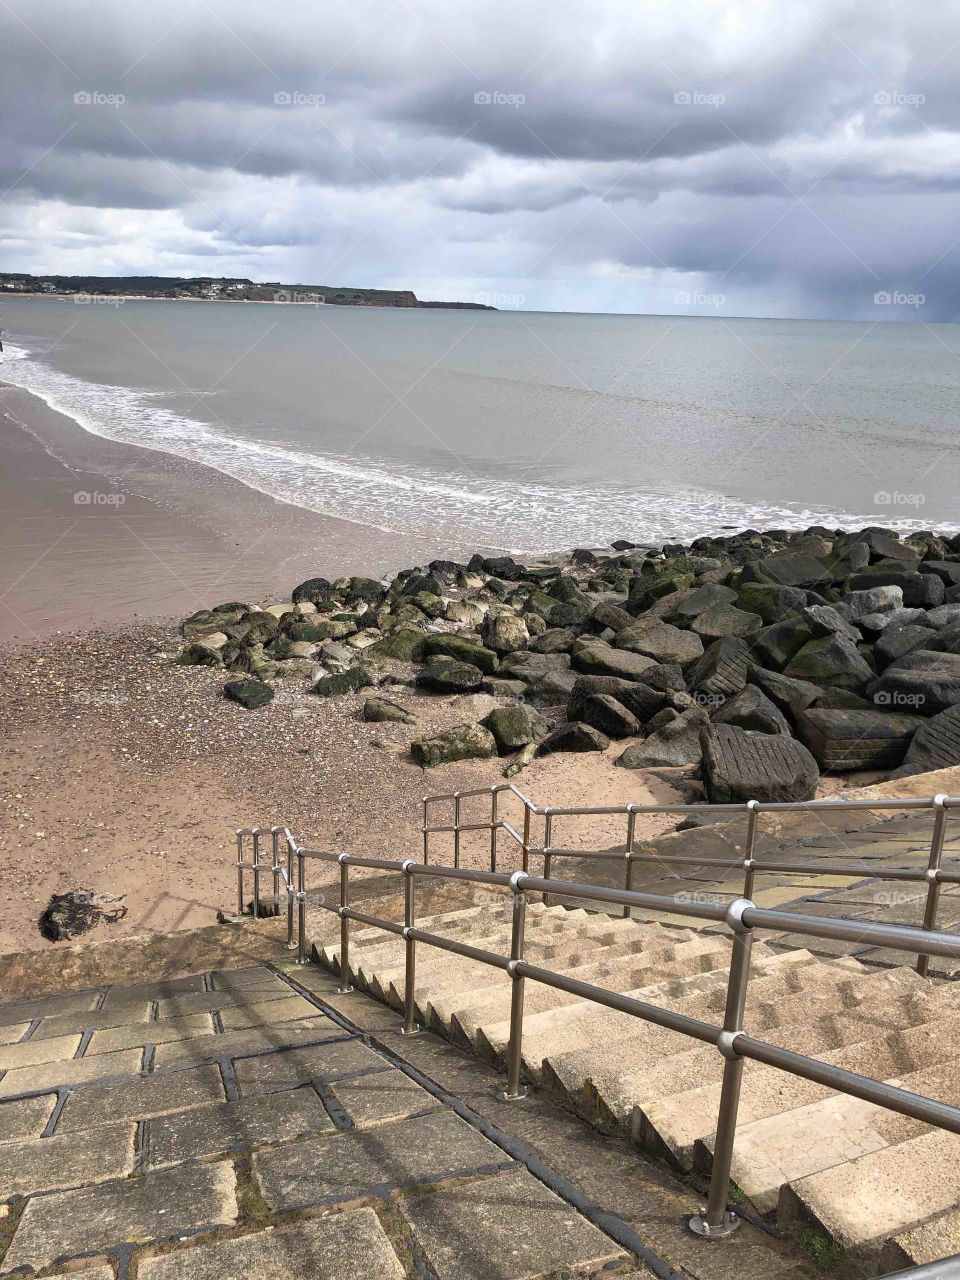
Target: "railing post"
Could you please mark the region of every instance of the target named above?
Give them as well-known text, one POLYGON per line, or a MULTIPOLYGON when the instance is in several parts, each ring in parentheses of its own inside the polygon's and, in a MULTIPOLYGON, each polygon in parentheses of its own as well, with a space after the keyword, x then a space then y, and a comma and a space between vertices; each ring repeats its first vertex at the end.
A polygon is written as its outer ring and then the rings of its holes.
POLYGON ((689 1226, 694 1233, 709 1239, 718 1239, 728 1236, 738 1229, 741 1219, 727 1208, 730 1177, 744 1062, 735 1049, 736 1036, 742 1032, 752 949, 752 929, 743 922, 743 912, 755 904, 742 897, 731 903, 727 913, 727 923, 734 932, 723 1028, 716 1045, 725 1059, 708 1201, 706 1211, 689 1219, 689 1226))
POLYGON ((340 923, 340 946, 339 969, 340 984, 336 990, 338 994, 349 994, 353 989, 349 981, 349 920, 346 914, 349 904, 349 854, 343 853, 339 856, 340 872, 340 903, 339 907, 340 923))
POLYGON ((305 857, 303 848, 298 848, 296 854, 298 864, 297 877, 298 931, 297 952, 297 965, 303 965, 307 964, 306 945, 306 899, 305 876, 305 857))
POLYGON ((406 1036, 415 1035, 420 1029, 416 1021, 415 982, 416 976, 416 941, 411 935, 415 925, 415 881, 413 873, 416 863, 411 859, 403 861, 402 868, 405 875, 404 894, 405 981, 404 992, 404 1020, 401 1033, 406 1036))
POLYGON ((422 801, 423 809, 423 865, 429 864, 429 842, 428 819, 428 812, 429 796, 424 796, 422 801))
POLYGON ((507 970, 512 982, 510 1034, 507 1058, 508 1077, 506 1090, 500 1095, 503 1100, 511 1101, 526 1098, 527 1090, 521 1082, 522 1048, 522 1028, 524 1005, 524 979, 517 969, 518 964, 523 960, 526 900, 522 887, 524 876, 523 872, 516 872, 511 877, 510 885, 513 895, 511 957, 507 970))
POLYGON ((287 948, 292 950, 298 947, 298 943, 294 939, 294 904, 296 896, 296 891, 294 883, 294 845, 288 834, 287 837, 287 884, 288 888, 287 899, 287 948))
POLYGON ((458 791, 454 796, 454 867, 459 870, 460 864, 461 834, 460 832, 461 816, 461 797, 458 791))
POLYGON ((499 827, 499 792, 494 786, 491 790, 491 819, 490 842, 490 872, 496 872, 497 858, 497 835, 499 827))
POLYGON ((237 895, 238 907, 237 912, 238 916, 242 916, 244 912, 244 880, 243 857, 243 829, 236 829, 237 857, 237 895))
POLYGON ((524 808, 523 842, 522 851, 522 869, 525 874, 529 869, 529 855, 531 824, 531 810, 529 804, 525 803, 524 808))
MULTIPOLYGON (((635 841, 636 813, 631 805, 628 812, 627 836, 625 846, 625 865, 624 888, 627 892, 632 891, 633 883, 633 868, 635 841)), ((632 907, 626 903, 623 908, 623 918, 632 919, 632 907)))
MULTIPOLYGON (((552 865, 552 855, 551 851, 552 841, 553 815, 548 810, 545 815, 544 828, 544 847, 543 870, 543 878, 548 881, 551 877, 552 865)), ((545 892, 543 898, 544 906, 548 905, 548 898, 545 892)), ((528 870, 525 864, 524 871, 528 870)))
POLYGON ((744 859, 744 869, 745 873, 743 894, 744 898, 752 899, 755 879, 754 858, 755 845, 759 815, 759 801, 751 800, 746 803, 749 812, 744 859))
POLYGON ((252 841, 253 851, 252 855, 253 865, 253 916, 254 920, 259 920, 260 892, 260 828, 255 826, 252 830, 252 841))
MULTIPOLYGON (((947 798, 945 794, 939 793, 933 797, 932 803, 935 811, 935 817, 926 877, 928 887, 923 924, 923 928, 928 931, 933 931, 936 927, 940 893, 939 873, 945 834, 946 821, 948 814, 944 802, 947 798)), ((921 976, 926 977, 929 971, 930 959, 929 955, 919 955, 915 971, 921 976)))
POLYGON ((272 847, 273 906, 275 917, 280 915, 280 896, 279 892, 280 874, 279 847, 279 828, 271 827, 272 847))

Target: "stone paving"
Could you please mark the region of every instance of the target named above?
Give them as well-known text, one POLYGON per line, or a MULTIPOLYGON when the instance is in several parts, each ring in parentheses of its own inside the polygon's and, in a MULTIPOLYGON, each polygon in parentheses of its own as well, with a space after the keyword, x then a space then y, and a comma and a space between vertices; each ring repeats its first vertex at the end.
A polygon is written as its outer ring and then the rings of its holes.
MULTIPOLYGON (((371 1040, 320 1007, 308 985, 292 985, 282 971, 259 966, 236 972, 213 972, 165 982, 0 1004, 0 1163, 0 1273, 68 1274, 79 1280, 248 1280, 252 1277, 288 1280, 505 1280, 612 1270, 627 1275, 651 1274, 620 1242, 529 1171, 522 1162, 401 1068, 371 1040)), ((311 966, 312 984, 325 981, 311 966)))

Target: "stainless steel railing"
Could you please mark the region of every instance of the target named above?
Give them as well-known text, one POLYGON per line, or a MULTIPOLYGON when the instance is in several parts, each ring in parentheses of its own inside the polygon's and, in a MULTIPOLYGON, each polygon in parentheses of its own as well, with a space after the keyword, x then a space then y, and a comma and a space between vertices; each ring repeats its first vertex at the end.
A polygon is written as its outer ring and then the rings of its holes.
MULTIPOLYGON (((430 835, 453 834, 453 867, 460 867, 462 850, 461 837, 463 832, 490 831, 490 870, 497 871, 499 832, 503 831, 520 850, 522 871, 529 871, 530 856, 542 857, 544 878, 551 879, 553 858, 620 859, 624 862, 624 889, 632 889, 635 863, 650 860, 636 841, 636 819, 639 814, 689 815, 745 813, 747 820, 743 857, 738 863, 728 859, 655 853, 657 863, 730 869, 738 864, 744 872, 743 897, 752 897, 758 873, 854 875, 884 880, 922 883, 926 885, 923 928, 935 929, 943 883, 960 883, 960 866, 941 866, 949 808, 960 807, 960 798, 939 794, 926 798, 842 799, 799 802, 762 802, 751 800, 737 804, 658 805, 654 804, 569 807, 539 806, 512 783, 423 797, 423 861, 430 862, 430 835), (762 814, 796 812, 919 811, 932 810, 934 819, 926 868, 880 868, 857 862, 812 862, 757 859, 754 855, 762 814), (553 845, 554 821, 562 816, 589 817, 622 815, 626 821, 623 850, 585 850, 553 845), (480 797, 490 798, 490 817, 479 821, 463 822, 463 801, 480 797), (505 794, 514 796, 523 807, 522 831, 501 816, 500 797, 505 794), (453 823, 430 825, 430 805, 453 803, 453 823), (531 839, 533 818, 543 818, 543 844, 537 845, 531 839)), ((929 955, 920 954, 916 970, 924 977, 929 971, 929 955)), ((622 915, 629 918, 633 907, 625 904, 622 915)))
MULTIPOLYGON (((297 862, 295 891, 291 874, 282 875, 277 853, 271 869, 287 886, 289 903, 297 902, 298 963, 307 963, 305 867, 308 860, 338 864, 340 877, 339 903, 321 901, 317 904, 340 917, 339 992, 350 992, 350 922, 382 930, 403 939, 405 950, 403 1034, 416 1035, 416 964, 418 942, 502 970, 512 982, 505 1100, 517 1100, 527 1095, 522 1080, 522 1047, 525 980, 529 979, 715 1046, 723 1058, 723 1073, 708 1202, 703 1212, 690 1218, 690 1229, 711 1240, 731 1234, 739 1225, 739 1217, 727 1207, 744 1060, 751 1059, 960 1135, 960 1108, 780 1047, 744 1030, 753 937, 756 930, 788 931, 808 936, 858 942, 865 940, 902 952, 960 958, 960 935, 940 933, 931 929, 805 916, 760 908, 745 897, 726 905, 690 902, 686 899, 535 876, 521 870, 511 874, 357 856, 299 847, 286 828, 274 829, 287 841, 287 857, 297 862), (524 956, 527 895, 532 892, 671 913, 729 927, 732 943, 723 1021, 720 1026, 531 964, 524 956), (509 889, 513 899, 510 955, 503 955, 418 928, 416 920, 415 883, 421 877, 509 889), (404 919, 402 924, 357 910, 350 905, 349 873, 352 867, 398 873, 404 881, 404 919)), ((244 865, 241 858, 237 867, 256 871, 256 860, 244 865)))

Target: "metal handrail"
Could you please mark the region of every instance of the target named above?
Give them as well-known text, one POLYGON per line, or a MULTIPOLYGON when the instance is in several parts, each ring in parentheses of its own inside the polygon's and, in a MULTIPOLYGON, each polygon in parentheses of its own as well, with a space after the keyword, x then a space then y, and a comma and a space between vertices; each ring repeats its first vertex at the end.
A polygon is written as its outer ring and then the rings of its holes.
MULTIPOLYGON (((645 860, 646 855, 636 847, 636 817, 641 814, 690 815, 743 813, 748 816, 743 859, 694 858, 657 852, 655 860, 666 865, 696 865, 733 868, 739 865, 744 874, 743 897, 752 898, 757 874, 769 873, 862 875, 873 879, 925 883, 924 928, 935 929, 942 883, 960 883, 960 867, 952 871, 941 866, 948 809, 960 807, 960 798, 941 793, 927 798, 831 799, 790 802, 763 802, 752 800, 730 804, 636 804, 570 807, 539 806, 511 781, 488 787, 424 796, 422 802, 423 862, 429 862, 431 834, 454 834, 454 868, 461 865, 461 832, 490 830, 490 870, 497 870, 498 831, 505 831, 522 849, 522 871, 528 871, 530 855, 542 856, 544 876, 550 880, 553 857, 622 859, 624 863, 624 889, 632 889, 635 862, 645 860), (782 862, 756 859, 754 853, 762 813, 872 811, 931 811, 935 814, 927 868, 873 868, 865 864, 782 862), (553 820, 565 816, 611 816, 624 815, 627 821, 623 851, 567 849, 553 845, 553 820), (506 792, 516 797, 524 807, 523 835, 499 815, 499 797, 506 792), (462 801, 482 796, 490 798, 490 819, 483 821, 462 822, 462 801), (453 801, 453 824, 429 825, 429 805, 453 801), (531 844, 531 818, 544 818, 543 845, 531 844)), ((929 972, 929 956, 920 953, 915 967, 923 977, 929 972)), ((629 919, 633 908, 629 903, 623 906, 623 916, 629 919)))
POLYGON ((796 915, 759 907, 745 897, 726 905, 535 876, 522 871, 505 873, 365 857, 302 847, 288 834, 286 847, 297 863, 298 963, 307 963, 305 868, 310 859, 340 866, 340 903, 319 902, 340 918, 339 992, 349 993, 350 921, 383 930, 404 940, 405 968, 403 1035, 416 1035, 416 947, 419 942, 504 971, 512 982, 505 1099, 514 1100, 527 1095, 522 1080, 522 1045, 525 980, 530 979, 716 1047, 724 1061, 708 1203, 703 1212, 690 1218, 690 1228, 707 1239, 723 1238, 737 1229, 740 1218, 727 1207, 744 1060, 751 1059, 960 1135, 960 1109, 844 1068, 782 1048, 743 1030, 754 930, 784 930, 812 936, 858 942, 865 940, 900 951, 960 959, 960 935, 914 927, 796 915), (531 964, 524 956, 527 895, 532 892, 662 911, 727 926, 733 936, 723 1022, 720 1026, 531 964), (457 881, 511 890, 513 904, 510 956, 502 955, 417 928, 414 891, 417 878, 457 881), (404 924, 353 909, 349 904, 349 868, 375 868, 404 876, 404 924))

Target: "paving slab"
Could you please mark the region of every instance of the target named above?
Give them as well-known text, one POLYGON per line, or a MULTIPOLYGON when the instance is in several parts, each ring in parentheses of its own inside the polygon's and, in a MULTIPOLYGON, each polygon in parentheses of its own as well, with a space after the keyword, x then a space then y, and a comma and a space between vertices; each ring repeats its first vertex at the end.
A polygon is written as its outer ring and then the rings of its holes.
POLYGON ((263 999, 262 988, 255 989, 256 1000, 220 1010, 220 1020, 225 1031, 265 1024, 281 1023, 314 1016, 318 1011, 314 1004, 302 997, 291 993, 290 988, 284 985, 281 995, 286 998, 275 998, 263 999))
POLYGON ((327 1081, 338 1077, 371 1070, 381 1072, 390 1065, 386 1059, 366 1046, 355 1038, 236 1060, 235 1071, 241 1095, 263 1094, 308 1082, 315 1078, 327 1081))
POLYGON ((207 1012, 176 1018, 133 1023, 122 1026, 109 1027, 94 1032, 87 1047, 85 1056, 116 1051, 122 1049, 186 1039, 215 1033, 212 1015, 207 1012))
POLYGON ((197 974, 184 977, 168 979, 145 983, 109 987, 103 1002, 104 1006, 136 1000, 158 1001, 189 993, 200 992, 206 990, 204 974, 197 974))
POLYGON ((40 1137, 55 1107, 57 1100, 56 1095, 51 1094, 7 1103, 0 1105, 0 1143, 11 1142, 33 1137, 40 1137))
POLYGON ((313 1018, 226 1032, 225 1034, 204 1036, 157 1045, 154 1058, 154 1069, 202 1062, 217 1057, 260 1053, 283 1048, 343 1037, 343 1029, 325 1017, 319 1015, 313 1018))
POLYGON ((121 1120, 138 1120, 226 1101, 219 1069, 212 1065, 168 1074, 144 1076, 128 1083, 111 1086, 93 1086, 70 1093, 57 1124, 57 1133, 87 1129, 121 1120))
POLYGON ((340 1081, 330 1086, 330 1092, 346 1111, 356 1128, 371 1128, 380 1124, 437 1109, 440 1105, 437 1099, 400 1070, 393 1070, 364 1075, 340 1081))
POLYGON ((36 1040, 81 1032, 90 1029, 118 1026, 124 1024, 145 1022, 151 1018, 153 1003, 146 1001, 114 1003, 106 1008, 90 1011, 80 1011, 43 1018, 30 1039, 36 1040))
POLYGON ((37 1197, 29 1200, 2 1265, 6 1272, 26 1265, 38 1270, 66 1257, 108 1251, 123 1242, 134 1244, 165 1240, 206 1229, 233 1226, 238 1214, 234 1169, 228 1162, 172 1168, 136 1178, 37 1197))
POLYGON ((278 983, 282 985, 282 981, 275 973, 263 966, 252 966, 247 968, 234 970, 214 970, 210 976, 213 988, 225 990, 250 986, 264 985, 268 983, 278 983))
POLYGON ((13 1044, 21 1040, 32 1025, 32 1020, 19 1023, 12 1023, 4 1026, 0 1026, 0 1045, 4 1045, 13 1044))
POLYGON ((292 1139, 333 1129, 334 1125, 317 1094, 311 1089, 306 1088, 260 1097, 248 1097, 241 1100, 164 1116, 148 1121, 146 1146, 148 1167, 157 1167, 229 1152, 250 1146, 284 1142, 292 1139))
POLYGON ((275 1280, 403 1280, 405 1273, 372 1208, 362 1209, 304 1221, 287 1230, 272 1229, 236 1239, 191 1248, 140 1261, 138 1271, 139 1280, 249 1280, 253 1277, 275 1280))
POLYGON ((0 1025, 4 1025, 83 1010, 94 1010, 102 997, 100 991, 94 991, 61 996, 48 997, 0 1004, 0 1025))
POLYGON ((136 1124, 128 1123, 102 1127, 93 1133, 73 1133, 0 1144, 0 1202, 15 1194, 23 1195, 110 1180, 131 1174, 134 1166, 136 1124))
POLYGON ((253 1159, 255 1177, 266 1202, 274 1209, 291 1209, 388 1194, 392 1189, 419 1185, 476 1172, 490 1172, 512 1164, 506 1154, 453 1114, 448 1112, 391 1124, 369 1131, 356 1130, 301 1142, 294 1146, 256 1153, 253 1159))
POLYGON ((0 1081, 0 1098, 63 1086, 72 1086, 103 1080, 113 1080, 139 1074, 142 1060, 142 1050, 133 1049, 125 1051, 35 1065, 7 1072, 0 1081))
MULTIPOLYGON (((259 1002, 264 1003, 269 999, 263 988, 256 987, 251 990, 242 988, 227 990, 204 991, 173 996, 158 1002, 158 1014, 161 1019, 169 1017, 179 1017, 192 1013, 221 1011, 235 1006, 259 1002)), ((274 998, 281 999, 289 997, 291 993, 290 988, 285 984, 277 982, 274 998)))
POLYGON ((82 1037, 78 1034, 73 1035, 52 1037, 45 1040, 30 1040, 11 1045, 0 1047, 0 1070, 10 1070, 37 1064, 72 1058, 79 1047, 82 1037))
POLYGON ((401 1211, 439 1280, 522 1280, 589 1268, 626 1256, 616 1244, 524 1169, 400 1200, 401 1211))

